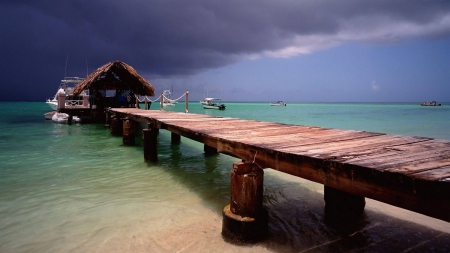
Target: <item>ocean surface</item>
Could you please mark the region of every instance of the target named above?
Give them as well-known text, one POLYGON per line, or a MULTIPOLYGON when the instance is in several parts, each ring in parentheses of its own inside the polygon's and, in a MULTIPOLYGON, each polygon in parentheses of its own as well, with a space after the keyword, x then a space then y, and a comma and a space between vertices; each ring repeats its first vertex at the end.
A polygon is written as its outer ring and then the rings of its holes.
MULTIPOLYGON (((347 224, 329 225, 324 220, 323 186, 269 169, 265 170, 264 189, 264 205, 269 213, 269 231, 267 240, 252 244, 243 244, 230 242, 221 237, 222 209, 229 203, 230 171, 236 158, 221 154, 209 157, 204 157, 202 144, 183 138, 181 145, 170 146, 170 132, 161 130, 158 137, 159 163, 144 163, 142 141, 137 137, 137 146, 127 147, 121 145, 122 137, 112 137, 103 124, 58 124, 45 120, 43 114, 50 110, 44 102, 0 102, 0 253, 39 252, 359 252, 450 252, 450 223, 445 222, 368 199, 364 214, 352 227, 347 224)), ((290 103, 285 107, 272 107, 267 103, 227 103, 226 111, 204 110, 198 102, 190 102, 188 111, 195 113, 320 127, 361 130, 411 136, 422 136, 450 140, 450 104, 445 102, 443 107, 422 107, 417 103, 387 104, 383 103, 290 103)), ((184 104, 180 104, 171 110, 183 111, 184 104)))

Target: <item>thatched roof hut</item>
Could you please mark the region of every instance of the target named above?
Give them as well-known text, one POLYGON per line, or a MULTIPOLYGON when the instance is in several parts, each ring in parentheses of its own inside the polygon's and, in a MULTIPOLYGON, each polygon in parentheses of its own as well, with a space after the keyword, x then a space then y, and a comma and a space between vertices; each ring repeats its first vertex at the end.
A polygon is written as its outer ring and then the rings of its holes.
POLYGON ((84 90, 128 90, 137 95, 154 96, 155 94, 155 89, 150 83, 137 73, 134 68, 121 61, 112 61, 100 67, 88 76, 74 88, 74 95, 79 95, 84 90))

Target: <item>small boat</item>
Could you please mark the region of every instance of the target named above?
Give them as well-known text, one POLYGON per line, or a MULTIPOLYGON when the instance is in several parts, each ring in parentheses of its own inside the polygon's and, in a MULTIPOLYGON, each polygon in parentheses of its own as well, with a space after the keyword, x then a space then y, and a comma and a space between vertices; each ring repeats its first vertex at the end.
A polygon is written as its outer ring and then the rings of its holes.
POLYGON ((432 102, 427 101, 423 103, 421 103, 421 106, 441 106, 441 104, 436 102, 437 101, 430 101, 432 102))
POLYGON ((172 99, 172 95, 171 91, 166 89, 166 90, 163 91, 163 107, 173 107, 178 103, 177 101, 172 99))
POLYGON ((275 103, 270 103, 271 106, 286 106, 287 104, 282 101, 278 101, 275 103))
POLYGON ((53 115, 58 111, 50 111, 52 112, 48 112, 44 114, 46 120, 52 120, 53 115))
POLYGON ((206 98, 200 101, 204 109, 210 109, 225 110, 226 106, 224 103, 223 105, 220 98, 206 98))
POLYGON ((59 123, 66 123, 77 122, 81 122, 81 120, 79 117, 75 116, 70 116, 70 115, 65 113, 61 113, 55 112, 52 117, 52 121, 59 123))
POLYGON ((65 94, 66 96, 65 105, 69 107, 72 106, 83 106, 83 96, 87 95, 85 91, 83 91, 80 95, 76 96, 73 96, 73 90, 76 85, 83 80, 83 78, 75 77, 65 77, 61 82, 61 83, 56 93, 53 98, 54 99, 47 99, 46 102, 50 107, 53 111, 58 109, 58 98, 59 94, 65 94))

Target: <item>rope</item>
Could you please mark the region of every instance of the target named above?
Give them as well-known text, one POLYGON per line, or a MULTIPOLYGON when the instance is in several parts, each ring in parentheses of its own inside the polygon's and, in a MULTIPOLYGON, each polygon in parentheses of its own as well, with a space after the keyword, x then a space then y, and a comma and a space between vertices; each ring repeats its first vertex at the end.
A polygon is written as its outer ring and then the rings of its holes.
POLYGON ((141 103, 146 101, 147 100, 149 102, 156 102, 160 100, 161 96, 160 96, 155 100, 151 101, 153 100, 150 100, 146 95, 142 100, 138 100, 140 99, 136 96, 137 100, 141 103))
POLYGON ((184 94, 179 97, 180 98, 174 99, 170 99, 164 96, 164 94, 161 94, 164 99, 171 101, 178 101, 179 100, 186 95, 186 93, 182 93, 184 94))
POLYGON ((254 158, 252 162, 252 163, 256 164, 260 169, 264 169, 262 167, 255 162, 257 153, 258 152, 257 150, 254 156, 254 158))

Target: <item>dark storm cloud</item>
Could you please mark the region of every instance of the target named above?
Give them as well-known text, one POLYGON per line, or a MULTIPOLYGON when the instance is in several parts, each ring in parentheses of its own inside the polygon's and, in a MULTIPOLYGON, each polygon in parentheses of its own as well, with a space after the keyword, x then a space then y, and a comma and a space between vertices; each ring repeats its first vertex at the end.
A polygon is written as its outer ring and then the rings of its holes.
POLYGON ((193 74, 208 69, 224 66, 248 57, 270 56, 275 57, 287 57, 316 51, 350 41, 389 42, 411 37, 433 37, 448 36, 450 29, 450 1, 313 1, 284 0, 276 1, 223 1, 203 0, 181 1, 159 0, 108 0, 16 1, 0 1, 0 26, 1 32, 0 45, 1 91, 0 100, 12 99, 11 94, 20 94, 25 99, 39 99, 51 95, 65 72, 66 58, 69 54, 67 76, 86 75, 86 60, 90 71, 111 60, 121 60, 135 67, 140 74, 167 77, 193 74))

